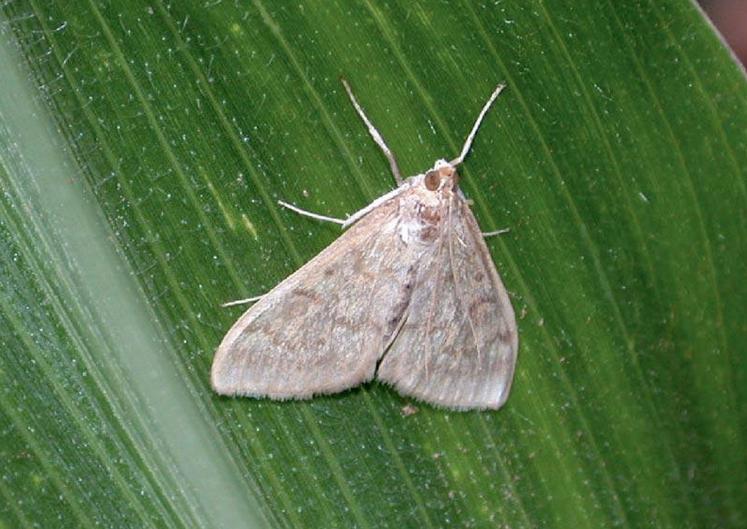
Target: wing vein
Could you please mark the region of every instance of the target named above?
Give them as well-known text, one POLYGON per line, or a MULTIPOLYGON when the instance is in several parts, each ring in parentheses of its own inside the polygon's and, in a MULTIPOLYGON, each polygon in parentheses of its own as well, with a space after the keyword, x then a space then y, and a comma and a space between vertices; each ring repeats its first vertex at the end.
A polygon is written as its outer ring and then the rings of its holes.
POLYGON ((478 335, 469 311, 469 306, 465 306, 467 295, 462 288, 461 281, 456 275, 456 269, 453 252, 453 247, 454 229, 452 223, 452 209, 453 201, 449 201, 448 220, 450 264, 455 293, 459 304, 464 312, 464 317, 469 323, 470 328, 477 353, 478 365, 480 364, 481 356, 481 352, 478 335))

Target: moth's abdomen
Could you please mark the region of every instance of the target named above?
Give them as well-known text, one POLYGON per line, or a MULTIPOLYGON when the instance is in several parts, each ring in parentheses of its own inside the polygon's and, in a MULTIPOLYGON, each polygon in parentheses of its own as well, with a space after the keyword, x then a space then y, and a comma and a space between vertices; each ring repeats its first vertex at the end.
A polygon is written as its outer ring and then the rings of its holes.
POLYGON ((402 322, 402 319, 410 303, 416 276, 417 266, 410 266, 401 285, 395 289, 391 289, 390 295, 396 296, 396 302, 391 305, 386 315, 384 333, 384 342, 387 346, 395 336, 402 322))

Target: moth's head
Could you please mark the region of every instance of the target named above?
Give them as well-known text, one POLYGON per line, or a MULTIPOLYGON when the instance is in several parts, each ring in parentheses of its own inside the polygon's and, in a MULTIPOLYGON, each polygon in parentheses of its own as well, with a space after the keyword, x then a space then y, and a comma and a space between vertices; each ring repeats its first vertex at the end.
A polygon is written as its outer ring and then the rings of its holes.
POLYGON ((423 185, 430 191, 438 191, 446 189, 451 191, 456 189, 459 178, 455 166, 442 159, 435 162, 433 168, 426 172, 423 178, 423 185))

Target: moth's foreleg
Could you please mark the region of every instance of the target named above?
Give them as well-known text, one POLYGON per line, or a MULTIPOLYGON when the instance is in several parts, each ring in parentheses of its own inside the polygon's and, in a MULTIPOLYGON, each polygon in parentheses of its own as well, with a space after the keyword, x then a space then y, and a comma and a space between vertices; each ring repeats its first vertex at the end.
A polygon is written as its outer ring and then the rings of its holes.
POLYGON ((279 200, 278 204, 299 214, 318 220, 344 225, 347 221, 340 219, 336 218, 322 215, 311 212, 297 207, 291 204, 279 200))
POLYGON ((480 232, 484 239, 485 238, 506 233, 510 231, 510 228, 506 228, 502 229, 488 232, 480 232))

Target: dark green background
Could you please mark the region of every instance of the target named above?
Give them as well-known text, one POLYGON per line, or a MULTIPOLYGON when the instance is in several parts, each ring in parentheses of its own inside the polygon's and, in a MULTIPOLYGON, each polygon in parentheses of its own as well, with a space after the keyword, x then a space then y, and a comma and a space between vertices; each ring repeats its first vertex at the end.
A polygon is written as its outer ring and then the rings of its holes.
POLYGON ((0 527, 96 527, 560 527, 744 527, 747 522, 746 234, 747 100, 746 78, 697 9, 688 1, 545 0, 478 2, 216 1, 212 2, 12 0, 1 5, 0 187, 0 527), (481 104, 498 81, 509 85, 488 116, 464 166, 462 185, 484 230, 510 227, 510 233, 488 243, 519 317, 520 355, 513 392, 504 410, 455 414, 419 404, 415 416, 401 415, 408 400, 377 384, 299 404, 219 398, 209 390, 208 371, 217 344, 242 309, 220 309, 220 302, 265 292, 335 239, 339 230, 280 209, 277 198, 332 216, 351 214, 394 186, 386 163, 354 114, 337 79, 344 74, 409 175, 429 168, 436 158, 455 156, 481 104))

